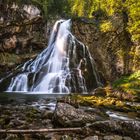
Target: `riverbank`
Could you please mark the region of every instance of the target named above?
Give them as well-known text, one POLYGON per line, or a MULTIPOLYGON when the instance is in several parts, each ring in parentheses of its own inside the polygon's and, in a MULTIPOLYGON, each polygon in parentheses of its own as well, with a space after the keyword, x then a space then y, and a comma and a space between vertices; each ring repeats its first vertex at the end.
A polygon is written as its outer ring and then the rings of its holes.
POLYGON ((81 130, 75 131, 66 131, 43 133, 21 134, 8 134, 4 133, 0 135, 0 139, 6 140, 5 139, 9 140, 14 139, 14 140, 23 139, 40 140, 38 139, 45 140, 73 140, 71 139, 80 140, 94 140, 92 139, 107 140, 111 139, 114 140, 136 140, 139 138, 140 122, 140 103, 134 104, 134 102, 128 103, 124 101, 120 101, 124 104, 124 108, 122 105, 118 110, 118 105, 113 102, 111 98, 107 98, 102 96, 104 99, 104 103, 110 103, 105 105, 103 104, 96 104, 101 102, 101 96, 89 95, 85 96, 73 95, 58 98, 56 104, 56 100, 49 99, 45 99, 33 100, 25 100, 21 103, 13 99, 8 101, 8 103, 1 103, 0 108, 0 129, 13 130, 11 129, 22 130, 29 130, 48 129, 65 128, 63 129, 72 128, 81 128, 81 130))

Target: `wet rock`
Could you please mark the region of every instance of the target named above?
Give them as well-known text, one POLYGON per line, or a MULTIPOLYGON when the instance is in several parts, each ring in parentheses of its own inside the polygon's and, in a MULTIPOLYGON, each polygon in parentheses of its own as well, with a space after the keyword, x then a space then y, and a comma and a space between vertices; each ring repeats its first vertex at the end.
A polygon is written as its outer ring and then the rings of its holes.
POLYGON ((101 117, 105 119, 104 120, 108 119, 109 116, 104 109, 95 108, 87 106, 84 107, 83 105, 82 107, 79 108, 82 108, 85 112, 90 113, 96 114, 101 117))
POLYGON ((104 136, 103 140, 122 140, 123 138, 124 137, 117 135, 113 135, 115 136, 104 136))
POLYGON ((43 111, 41 115, 43 119, 51 119, 53 115, 53 111, 49 110, 44 110, 46 111, 43 111))
POLYGON ((60 139, 60 136, 55 135, 55 133, 50 133, 46 135, 45 136, 45 140, 55 140, 60 139))
POLYGON ((95 96, 104 96, 102 97, 106 96, 106 90, 104 88, 100 87, 99 87, 95 89, 92 94, 95 96))
MULTIPOLYGON (((17 105, 11 106, 11 104, 7 105, 1 105, 0 108, 0 114, 3 114, 1 115, 0 116, 0 128, 3 129, 28 129, 49 128, 53 128, 53 125, 51 120, 52 112, 49 110, 40 110, 36 107, 32 107, 32 106, 25 104, 27 105, 17 105)), ((1 136, 0 138, 1 140, 1 136)))
POLYGON ((123 137, 123 140, 134 140, 132 138, 128 137, 123 137))
POLYGON ((54 113, 54 121, 63 126, 83 126, 88 123, 90 123, 100 120, 102 120, 102 118, 95 114, 86 113, 84 110, 80 109, 78 109, 66 103, 59 103, 61 102, 57 103, 56 109, 54 113))
POLYGON ((117 135, 108 135, 106 136, 105 136, 101 139, 106 140, 133 140, 133 139, 129 137, 125 137, 117 135))
POLYGON ((117 90, 116 90, 111 87, 106 87, 105 89, 107 93, 107 96, 112 97, 113 97, 123 100, 129 100, 130 101, 135 100, 136 96, 135 95, 124 92, 117 90))
POLYGON ((51 120, 47 119, 46 120, 42 120, 42 124, 48 128, 53 128, 53 126, 51 120))
POLYGON ((68 135, 64 135, 59 139, 62 140, 73 140, 71 139, 73 138, 68 135))
POLYGON ((134 139, 139 139, 140 135, 140 121, 117 121, 110 120, 106 121, 101 121, 95 122, 88 126, 92 134, 95 130, 96 130, 101 132, 105 134, 111 133, 116 134, 123 135, 132 137, 134 139))
POLYGON ((100 138, 97 136, 90 136, 88 137, 87 137, 83 140, 98 140, 100 138))
MULTIPOLYGON (((6 140, 18 140, 18 136, 15 134, 8 134, 5 139, 6 140)), ((4 140, 4 139, 3 138, 3 140, 4 140)))

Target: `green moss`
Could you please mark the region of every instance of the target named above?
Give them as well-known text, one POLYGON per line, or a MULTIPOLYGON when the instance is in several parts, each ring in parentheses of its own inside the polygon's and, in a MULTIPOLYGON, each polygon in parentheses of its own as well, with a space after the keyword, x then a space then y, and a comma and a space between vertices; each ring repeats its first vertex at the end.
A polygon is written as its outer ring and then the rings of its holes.
POLYGON ((130 94, 136 94, 140 93, 140 71, 138 71, 134 73, 129 76, 122 76, 121 78, 117 80, 113 83, 113 87, 123 91, 130 94))
POLYGON ((9 115, 3 115, 0 119, 0 126, 6 128, 9 124, 10 123, 10 119, 9 115))
POLYGON ((79 104, 84 106, 88 106, 100 108, 106 108, 116 110, 128 112, 127 111, 133 112, 139 110, 140 110, 140 105, 132 106, 127 104, 126 102, 116 98, 110 97, 95 96, 91 96, 87 95, 87 96, 76 95, 72 95, 71 98, 72 101, 76 101, 79 104))
POLYGON ((17 55, 8 53, 0 53, 0 58, 1 56, 0 62, 1 64, 8 63, 12 64, 17 62, 19 58, 18 57, 17 55))
POLYGON ((12 66, 16 64, 20 64, 24 61, 29 60, 27 59, 33 58, 38 54, 34 52, 33 53, 29 53, 18 55, 17 55, 13 53, 0 53, 0 59, 1 57, 0 62, 1 65, 5 65, 12 66))
POLYGON ((113 26, 111 22, 112 21, 104 21, 100 26, 100 30, 103 32, 108 32, 113 30, 113 26))
POLYGON ((0 124, 2 127, 5 123, 5 119, 4 118, 0 118, 0 124))
POLYGON ((29 122, 33 122, 37 117, 38 111, 37 110, 33 108, 29 108, 28 110, 27 108, 26 117, 26 121, 29 122))

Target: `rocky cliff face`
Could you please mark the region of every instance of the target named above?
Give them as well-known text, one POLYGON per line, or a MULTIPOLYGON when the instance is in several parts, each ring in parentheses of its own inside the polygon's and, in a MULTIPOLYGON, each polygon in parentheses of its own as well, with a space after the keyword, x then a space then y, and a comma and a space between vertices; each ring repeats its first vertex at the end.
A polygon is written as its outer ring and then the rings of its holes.
POLYGON ((131 48, 131 41, 127 34, 126 36, 126 31, 124 28, 123 18, 120 16, 116 15, 107 19, 98 21, 92 20, 88 21, 84 18, 83 21, 77 21, 74 23, 73 30, 78 38, 82 41, 88 46, 91 53, 97 65, 97 69, 99 70, 102 77, 109 81, 111 81, 123 74, 127 74, 131 71, 130 64, 130 57, 129 53, 131 48))
MULTIPOLYGON (((133 71, 140 69, 140 63, 139 59, 140 53, 140 47, 136 44, 132 44, 130 36, 126 30, 126 26, 124 22, 124 19, 122 15, 115 15, 111 17, 99 20, 89 19, 73 19, 73 26, 72 31, 78 39, 88 46, 89 49, 96 64, 102 80, 106 82, 108 81, 112 81, 124 74, 127 74, 133 71)), ((42 50, 46 47, 47 41, 49 37, 51 29, 55 21, 55 20, 51 21, 51 20, 46 23, 44 22, 39 10, 35 7, 31 5, 25 5, 24 7, 20 7, 16 5, 11 6, 3 5, 6 7, 1 10, 0 29, 0 75, 3 75, 4 72, 10 70, 16 66, 31 58, 33 58, 42 50)))
POLYGON ((0 19, 0 74, 1 74, 6 71, 11 70, 11 68, 16 66, 17 65, 22 63, 28 59, 34 57, 41 50, 45 47, 46 40, 44 38, 45 34, 44 33, 45 29, 44 28, 44 23, 42 17, 40 16, 40 12, 37 8, 32 5, 28 5, 20 6, 15 4, 7 5, 6 3, 2 3, 4 4, 1 4, 0 19))

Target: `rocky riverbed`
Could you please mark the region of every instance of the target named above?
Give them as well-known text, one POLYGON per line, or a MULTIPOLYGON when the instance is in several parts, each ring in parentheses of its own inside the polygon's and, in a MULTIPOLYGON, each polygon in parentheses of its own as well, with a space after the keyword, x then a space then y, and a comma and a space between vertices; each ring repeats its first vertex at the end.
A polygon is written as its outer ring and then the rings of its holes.
MULTIPOLYGON (((0 133, 0 139, 3 140, 43 140, 138 140, 140 136, 139 131, 140 133, 140 120, 139 111, 138 107, 136 112, 128 110, 122 110, 118 111, 112 108, 107 108, 104 106, 98 106, 94 104, 86 104, 84 101, 80 102, 78 95, 76 99, 74 96, 68 96, 60 98, 56 101, 51 99, 40 99, 37 101, 29 101, 19 102, 12 100, 7 101, 9 102, 1 102, 0 109, 0 129, 9 130, 13 129, 18 130, 26 130, 51 129, 55 129, 54 132, 42 133, 37 133, 21 134, 23 133, 14 134, 0 133), (64 131, 55 131, 58 128, 64 128, 64 131), (66 130, 68 127, 73 129, 77 128, 79 130, 69 130, 71 131, 66 130)), ((93 98, 97 97, 92 95, 87 97, 81 96, 80 98, 93 98)))

